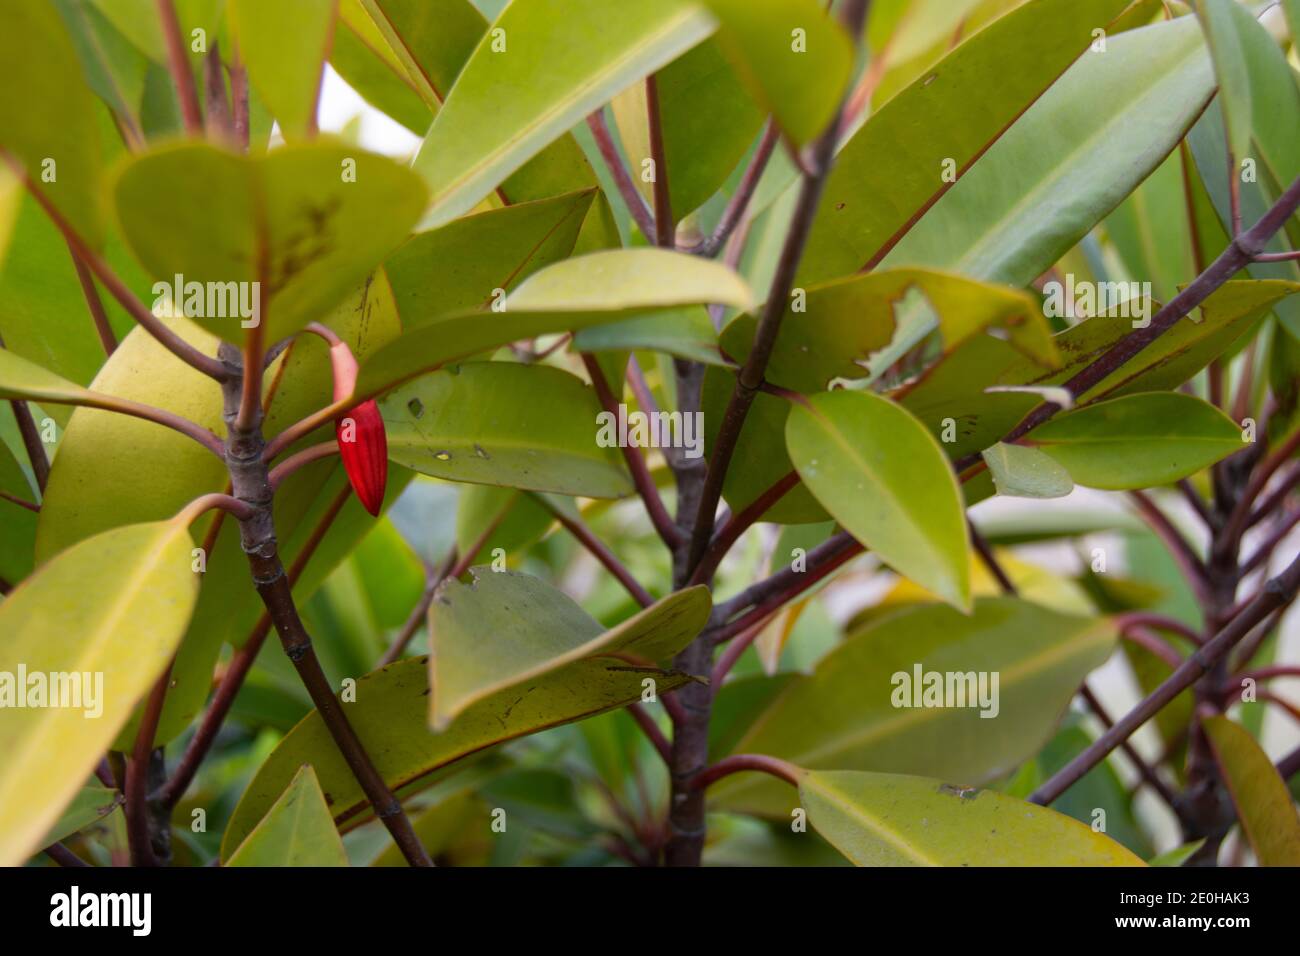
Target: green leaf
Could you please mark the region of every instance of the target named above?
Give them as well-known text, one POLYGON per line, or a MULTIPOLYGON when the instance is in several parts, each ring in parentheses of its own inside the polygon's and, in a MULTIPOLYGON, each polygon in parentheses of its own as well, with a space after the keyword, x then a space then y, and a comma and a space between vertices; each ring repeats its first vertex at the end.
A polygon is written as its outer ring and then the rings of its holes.
POLYGON ((1243 829, 1261 866, 1300 866, 1300 818, 1284 782, 1271 761, 1248 731, 1225 717, 1211 717, 1202 722, 1229 789, 1243 829))
POLYGON ((1057 416, 1033 431, 1029 438, 1040 450, 1064 467, 1078 484, 1110 490, 1148 488, 1186 477, 1244 448, 1241 429, 1220 410, 1200 399, 1178 392, 1140 393, 1098 403, 1057 416))
POLYGON ((599 447, 596 440, 602 410, 593 390, 575 376, 553 367, 502 363, 470 363, 420 377, 386 396, 380 407, 387 429, 389 458, 419 472, 444 479, 600 498, 623 497, 634 489, 617 447, 599 447))
POLYGON ((960 609, 970 607, 969 547, 968 532, 960 491, 939 443, 902 407, 870 392, 840 391, 820 394, 792 408, 786 428, 786 441, 790 456, 804 483, 838 522, 885 563, 960 609))
POLYGON ((1192 842, 1187 843, 1158 855, 1148 860, 1148 865, 1154 867, 1180 867, 1198 851, 1205 844, 1205 837, 1192 842))
POLYGON ((286 790, 225 863, 229 867, 340 867, 348 865, 347 856, 313 768, 305 764, 299 770, 286 790))
POLYGON ((693 307, 665 311, 580 330, 574 335, 573 348, 581 352, 606 351, 618 352, 642 350, 659 351, 679 358, 720 366, 724 361, 718 350, 717 334, 705 307, 693 307))
MULTIPOLYGON (((0 537, 0 578, 12 587, 32 572, 34 562, 34 548, 38 514, 0 495, 0 525, 5 531, 0 537)), ((35 504, 39 502, 39 496, 29 481, 23 469, 6 444, 0 441, 0 491, 17 499, 35 504)))
POLYGON ((133 157, 118 175, 114 196, 124 233, 140 261, 158 281, 153 292, 159 299, 182 275, 184 283, 223 283, 224 296, 210 293, 192 310, 189 291, 183 289, 187 314, 204 329, 228 341, 241 342, 251 319, 232 306, 231 291, 252 305, 251 285, 237 289, 228 283, 258 283, 262 340, 269 345, 322 317, 346 298, 407 235, 425 199, 420 179, 392 161, 342 144, 319 143, 281 148, 261 157, 241 157, 202 143, 170 146, 133 157))
MULTIPOLYGON (((956 460, 993 445, 1041 401, 1034 395, 985 391, 990 385, 1047 386, 1062 384, 1133 330, 1131 318, 1100 316, 1087 319, 1054 337, 1064 365, 1052 373, 1018 355, 1009 344, 984 335, 970 340, 892 395, 944 440, 947 453, 956 460), (955 435, 948 436, 947 420, 955 423, 955 435)), ((1135 393, 1177 388, 1232 346, 1269 307, 1300 290, 1300 285, 1272 280, 1228 282, 1202 304, 1202 317, 1185 316, 1136 357, 1076 399, 1083 403, 1135 393)))
MULTIPOLYGON (((344 704, 350 721, 386 783, 404 794, 431 783, 430 775, 456 761, 506 741, 627 705, 641 698, 644 673, 613 659, 580 660, 539 680, 523 695, 515 688, 484 699, 463 712, 443 733, 435 734, 428 729, 428 658, 409 658, 358 679, 355 703, 344 704)), ((281 793, 302 763, 310 763, 316 770, 336 823, 360 822, 370 807, 316 711, 312 713, 289 733, 260 768, 235 809, 223 839, 222 858, 227 858, 281 793)), ((689 680, 683 675, 656 673, 657 693, 664 694, 689 680)))
MULTIPOLYGON (((874 368, 891 366, 899 357, 891 347, 882 359, 868 360, 895 340, 896 316, 906 323, 916 311, 903 306, 911 294, 920 293, 934 317, 923 331, 938 328, 945 351, 952 351, 974 336, 999 330, 1013 346, 1049 369, 1061 364, 1051 334, 1038 302, 1026 293, 945 273, 919 269, 897 269, 856 275, 800 290, 787 309, 766 374, 768 380, 805 393, 823 390, 834 377, 854 379, 870 376, 874 368)), ((731 323, 722 335, 721 346, 737 363, 746 360, 758 321, 753 315, 743 315, 731 323)), ((900 332, 898 338, 917 339, 918 333, 900 332)))
POLYGON ((336 0, 296 0, 267 3, 262 0, 229 0, 229 16, 250 81, 278 123, 286 139, 295 141, 306 137, 315 128, 315 116, 324 63, 335 31, 336 0))
MULTIPOLYGON (((152 0, 89 0, 99 11, 108 20, 144 54, 163 66, 167 65, 167 47, 163 35, 156 2, 152 0)), ((203 28, 210 37, 215 34, 222 7, 222 0, 175 0, 175 7, 182 37, 189 38, 193 29, 203 28)), ((192 60, 198 55, 187 43, 184 48, 192 60)))
MULTIPOLYGON (((801 265, 799 284, 807 285, 858 271, 877 256, 887 243, 952 187, 942 179, 945 160, 952 160, 957 171, 966 171, 1092 42, 1092 30, 1105 26, 1128 5, 1128 0, 1042 0, 1021 5, 960 45, 941 62, 873 114, 841 150, 826 186, 801 265), (1024 56, 1026 37, 1034 37, 1034 56, 1024 56)), ((1009 179, 1024 188, 1028 181, 1018 172, 1009 179)), ((953 270, 982 278, 990 276, 958 268, 953 270)), ((1090 96, 1087 103, 1119 102, 1090 96)), ((1075 127, 1065 122, 1061 135, 1075 127)), ((990 222, 982 215, 971 224, 990 222)), ((1085 110, 1103 116, 1110 111, 1085 110)), ((1113 53, 1098 58, 1109 61, 1113 53)))
POLYGON ((991 791, 943 783, 935 779, 886 773, 830 772, 803 772, 798 789, 810 823, 824 837, 857 866, 1141 866, 1143 861, 1111 839, 1068 816, 991 791))
POLYGON ((123 803, 124 798, 119 791, 96 784, 83 787, 66 807, 56 823, 35 845, 44 847, 64 840, 91 825, 107 817, 123 803))
POLYGON ((173 520, 117 528, 76 545, 45 564, 0 603, 0 631, 6 638, 0 649, 0 695, 19 694, 26 703, 5 716, 6 758, 0 774, 0 865, 16 865, 28 856, 84 782, 136 705, 166 667, 185 630, 198 593, 198 581, 191 568, 193 542, 185 525, 173 520), (73 676, 78 683, 59 690, 77 694, 66 707, 35 703, 31 696, 39 673, 40 687, 54 693, 54 675, 73 676), (18 686, 24 672, 27 686, 18 686))
MULTIPOLYGON (((770 754, 811 769, 845 769, 927 775, 979 785, 1009 771, 1040 749, 1085 676, 1105 661, 1115 647, 1116 631, 1108 621, 1060 614, 1033 603, 1009 598, 977 599, 970 617, 939 604, 911 607, 869 623, 865 629, 851 634, 817 665, 811 676, 800 676, 761 714, 732 752, 770 754), (918 667, 924 673, 985 673, 998 675, 998 716, 984 719, 980 707, 895 707, 896 694, 904 704, 918 667)), ((735 809, 785 817, 791 802, 777 783, 740 775, 717 783, 709 792, 723 805, 735 809)))
POLYGON ((660 68, 708 36, 713 28, 712 18, 687 0, 627 0, 613 8, 603 0, 536 0, 507 7, 460 72, 413 165, 432 187, 432 204, 421 225, 425 228, 443 224, 467 212, 534 155, 629 84, 660 68))
POLYGON ((339 75, 371 105, 396 121, 418 136, 424 136, 432 120, 432 113, 414 88, 402 64, 393 56, 386 42, 355 0, 342 0, 339 9, 339 18, 329 55, 330 64, 339 75))
POLYGON ((704 0, 705 5, 721 22, 717 41, 757 100, 797 146, 804 146, 824 131, 835 116, 855 62, 852 42, 840 25, 818 0, 704 0))
POLYGON ((1252 14, 1235 0, 1198 0, 1196 8, 1214 64, 1228 135, 1228 146, 1234 163, 1249 156, 1253 118, 1251 68, 1246 47, 1245 31, 1255 26, 1252 14))
POLYGON ((100 198, 103 157, 95 98, 85 83, 80 62, 66 28, 54 3, 7 3, 4 29, 0 34, 0 145, 22 164, 34 188, 39 188, 82 238, 92 246, 98 247, 104 241, 100 198))
POLYGON ((43 403, 84 404, 95 404, 96 394, 79 386, 6 349, 0 349, 0 398, 37 401, 43 403))
POLYGON ((354 396, 358 399, 374 397, 415 376, 502 345, 548 333, 576 330, 654 311, 696 304, 721 303, 747 309, 752 302, 747 284, 728 267, 687 254, 644 248, 598 252, 560 262, 534 274, 505 299, 501 311, 454 316, 424 325, 401 337, 363 364, 354 396))
POLYGON ((1088 53, 1036 101, 969 171, 939 200, 883 260, 885 266, 917 265, 948 270, 989 281, 1027 286, 1069 250, 1156 168, 1191 127, 1214 92, 1212 69, 1198 27, 1191 18, 1183 18, 1109 37, 1105 53, 1088 53))
MULTIPOLYGON (((741 81, 724 56, 716 36, 690 50, 655 74, 671 205, 674 220, 680 220, 706 203, 726 182, 751 145, 764 120, 764 112, 753 102, 741 81)), ((647 159, 653 159, 649 143, 648 114, 644 82, 635 82, 614 99, 612 106, 624 152, 638 188, 649 202, 653 201, 653 182, 645 182, 640 174, 647 159)))
POLYGON ((487 309, 501 292, 509 292, 535 271, 570 257, 596 191, 590 189, 549 199, 514 205, 462 218, 436 230, 416 234, 384 263, 404 327, 411 329, 436 319, 467 311, 487 309))
POLYGON ((1072 493, 1074 484, 1069 472, 1051 457, 1038 449, 1019 445, 1010 445, 1000 442, 981 453, 991 473, 999 495, 1028 498, 1058 498, 1072 493))
POLYGON ((660 665, 692 640, 706 624, 711 607, 708 590, 702 586, 676 592, 608 630, 566 595, 538 578, 512 572, 475 568, 469 586, 452 579, 442 585, 430 609, 431 653, 431 722, 436 732, 445 729, 454 718, 481 699, 521 685, 581 659, 641 657, 648 665, 660 665))
MULTIPOLYGON (((79 408, 72 416, 53 464, 39 520, 36 549, 38 563, 107 528, 169 517, 198 495, 223 489, 228 479, 223 462, 185 436, 156 424, 90 408, 79 408), (151 476, 148 482, 138 480, 142 470, 151 476)), ((199 604, 174 666, 158 734, 161 742, 176 736, 201 709, 210 690, 213 668, 224 640, 240 646, 264 610, 250 582, 235 522, 225 521, 208 555, 199 604)), ((141 328, 125 337, 92 385, 99 392, 164 408, 216 431, 223 431, 220 391, 199 372, 176 360, 141 328)), ((265 378, 266 434, 273 434, 331 401, 332 373, 326 343, 310 335, 293 342, 265 378)), ((336 458, 312 464, 291 476, 276 493, 275 519, 282 558, 290 567, 320 522, 324 521, 348 483, 336 458)), ((357 289, 323 323, 335 330, 362 360, 400 331, 387 283, 380 278, 357 289)), ((300 599, 307 596, 374 522, 352 495, 338 513, 294 591, 300 599)), ((217 340, 185 319, 164 319, 181 337, 209 355, 215 352, 217 340)), ((389 478, 389 501, 400 492, 410 473, 396 468, 389 478)), ((194 525, 194 536, 205 545, 215 518, 206 516, 194 525)), ((303 439, 298 448, 333 437, 332 423, 303 439)))

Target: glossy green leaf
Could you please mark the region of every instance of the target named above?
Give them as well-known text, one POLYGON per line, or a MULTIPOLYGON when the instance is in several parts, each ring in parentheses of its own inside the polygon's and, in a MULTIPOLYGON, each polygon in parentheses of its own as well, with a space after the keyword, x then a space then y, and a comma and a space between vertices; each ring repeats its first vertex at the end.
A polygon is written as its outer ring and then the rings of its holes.
MULTIPOLYGON (((855 272, 874 259, 892 238, 934 204, 952 186, 942 178, 945 160, 952 160, 954 171, 966 171, 1093 41, 1092 30, 1104 27, 1128 5, 1128 0, 1041 0, 1018 7, 955 49, 946 58, 872 115, 843 147, 827 184, 800 269, 800 283, 806 285, 855 272), (1025 37, 1034 37, 1034 56, 1024 57, 1025 37)), ((1028 184, 1020 169, 1008 178, 1021 188, 1028 184)), ((995 219, 981 215, 971 225, 985 225, 995 219)), ((979 272, 953 268, 979 278, 992 278, 979 272)), ((1091 97, 1088 103, 1118 101, 1091 97)), ((1075 125, 1065 123, 1062 136, 1075 125)))
POLYGON ((801 773, 798 793, 816 830, 857 866, 1142 866, 1141 860, 1112 839, 1065 815, 988 790, 944 783, 936 779, 891 774, 825 771, 801 773))
POLYGON ((643 658, 647 665, 662 664, 697 635, 706 623, 711 606, 707 588, 697 587, 674 593, 608 631, 565 594, 536 577, 476 567, 469 586, 452 579, 441 586, 430 609, 431 647, 431 721, 435 730, 444 730, 459 713, 481 700, 583 659, 626 657, 643 658))
POLYGON ((1064 467, 1078 484, 1111 490, 1142 488, 1169 483, 1192 474, 1244 448, 1242 430, 1220 410, 1198 398, 1178 392, 1154 392, 1137 394, 1093 404, 1058 416, 1033 431, 1030 438, 1040 450, 1064 467))
POLYGON ((442 317, 473 310, 484 310, 536 271, 563 260, 572 253, 595 192, 586 190, 549 199, 514 205, 462 218, 438 229, 415 235, 384 263, 404 327, 408 330, 442 317))
POLYGON ((1286 785, 1267 755, 1247 730, 1225 717, 1211 717, 1202 722, 1225 779, 1243 829, 1261 866, 1300 866, 1300 819, 1286 785))
POLYGON ((123 231, 141 262, 158 281, 153 294, 160 299, 180 275, 185 283, 221 284, 204 288, 203 302, 184 288, 186 314, 208 331, 229 341, 241 342, 253 309, 232 308, 232 293, 251 308, 254 296, 251 285, 233 286, 229 283, 257 283, 262 341, 271 344, 330 312, 408 235, 422 205, 425 191, 418 178, 391 160, 340 144, 322 142, 278 149, 264 157, 240 157, 206 144, 168 146, 133 158, 119 173, 114 195, 123 231))
MULTIPOLYGON (((1005 773, 1037 751, 1052 735, 1054 725, 1086 675, 1105 661, 1115 647, 1116 631, 1108 621, 1060 614, 1033 603, 1009 598, 977 599, 970 617, 942 605, 913 606, 873 622, 851 635, 817 665, 811 676, 800 676, 771 704, 733 748, 734 753, 768 753, 810 769, 846 769, 934 776, 978 785, 1005 773), (896 707, 893 699, 910 704, 917 668, 927 673, 986 673, 986 690, 991 690, 992 675, 998 674, 997 717, 983 718, 993 707, 896 707)), ((716 783, 710 794, 729 808, 786 816, 792 801, 780 784, 750 775, 738 776, 716 783)))
POLYGON ((259 0, 228 0, 228 12, 249 79, 278 123, 287 140, 303 139, 315 126, 315 116, 324 63, 334 35, 337 0, 283 0, 269 4, 259 0))
POLYGON ((1105 53, 1088 53, 1036 101, 966 174, 939 200, 883 260, 885 266, 916 265, 944 269, 989 281, 1025 286, 1045 271, 1123 200, 1166 157, 1199 116, 1214 91, 1213 74, 1197 23, 1189 17, 1110 36, 1105 53))
POLYGON ((288 787, 263 818, 225 862, 229 867, 339 867, 348 865, 347 856, 313 768, 308 764, 300 768, 288 787))
POLYGON ((840 25, 818 0, 704 0, 705 6, 720 20, 718 42, 756 99, 773 117, 784 132, 798 147, 806 144, 823 132, 835 116, 855 62, 852 42, 840 25))
POLYGON ((601 447, 596 443, 602 409, 592 389, 578 378, 554 367, 500 363, 468 363, 417 378, 386 396, 380 406, 387 428, 389 458, 410 468, 438 478, 597 498, 622 497, 634 489, 617 446, 601 447))
POLYGON ((0 603, 0 631, 6 638, 0 649, 0 698, 13 695, 1 739, 6 755, 0 783, 0 865, 15 865, 31 853, 99 760, 138 701, 156 681, 180 642, 197 598, 198 580, 191 568, 193 542, 186 527, 174 520, 116 528, 73 547, 45 564, 0 603), (61 706, 47 705, 58 692, 61 706), (31 696, 39 687, 43 703, 31 696))
POLYGON ((330 66, 369 104, 421 137, 426 133, 432 120, 432 113, 414 88, 403 66, 391 53, 387 44, 355 0, 341 0, 338 19, 329 56, 330 66))
POLYGON ((1187 843, 1158 855, 1148 860, 1148 865, 1154 867, 1182 867, 1204 844, 1206 839, 1201 839, 1187 843))
MULTIPOLYGON (((428 727, 429 687, 427 658, 409 658, 358 679, 355 703, 345 704, 349 720, 375 761, 377 769, 392 789, 407 792, 432 782, 426 778, 446 765, 508 740, 594 715, 640 700, 645 673, 612 659, 580 660, 539 680, 522 696, 516 688, 487 698, 462 713, 442 734, 432 733, 428 727)), ((365 797, 315 711, 289 733, 260 768, 234 811, 223 840, 222 855, 226 858, 273 803, 302 763, 310 763, 316 770, 336 823, 347 824, 369 810, 365 797)), ((655 673, 659 695, 683 685, 685 675, 655 673)))
POLYGON ((84 82, 81 66, 66 27, 53 3, 6 3, 4 31, 0 32, 0 146, 20 161, 34 187, 39 189, 88 243, 97 247, 103 240, 100 194, 103 157, 94 96, 84 82))
POLYGON ((870 392, 839 391, 819 394, 792 409, 786 428, 786 441, 790 456, 804 483, 838 522, 888 565, 959 608, 970 606, 969 540, 960 491, 939 443, 902 407, 870 392))
POLYGON ((696 304, 723 303, 746 309, 751 303, 750 291, 742 279, 726 266, 680 253, 645 248, 598 252, 560 262, 534 274, 505 299, 501 310, 449 317, 412 330, 363 364, 354 397, 373 397, 417 375, 498 346, 552 332, 576 330, 658 310, 696 304))
POLYGON ((537 0, 508 7, 479 45, 460 73, 418 154, 414 166, 432 188, 432 204, 422 224, 426 228, 447 222, 466 212, 540 150, 632 82, 661 67, 708 36, 714 27, 711 18, 695 5, 684 0, 628 0, 613 7, 601 0, 537 0), (512 95, 503 98, 501 90, 512 89, 512 95))
POLYGON ((1025 446, 999 443, 981 453, 991 473, 999 495, 1028 498, 1058 498, 1070 494, 1074 487, 1070 473, 1057 461, 1040 450, 1025 446))

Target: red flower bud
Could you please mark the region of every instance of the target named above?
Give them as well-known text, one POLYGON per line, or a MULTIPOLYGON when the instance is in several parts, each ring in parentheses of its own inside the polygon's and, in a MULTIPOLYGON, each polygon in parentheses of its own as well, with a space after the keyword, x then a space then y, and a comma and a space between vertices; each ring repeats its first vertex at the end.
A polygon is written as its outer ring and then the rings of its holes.
MULTIPOLYGON (((336 419, 336 435, 344 468, 351 485, 362 505, 371 515, 378 516, 383 502, 387 476, 387 447, 385 427, 375 400, 367 400, 336 419)), ((340 342, 330 348, 333 369, 335 401, 343 400, 352 393, 356 381, 358 364, 346 343, 340 342)))

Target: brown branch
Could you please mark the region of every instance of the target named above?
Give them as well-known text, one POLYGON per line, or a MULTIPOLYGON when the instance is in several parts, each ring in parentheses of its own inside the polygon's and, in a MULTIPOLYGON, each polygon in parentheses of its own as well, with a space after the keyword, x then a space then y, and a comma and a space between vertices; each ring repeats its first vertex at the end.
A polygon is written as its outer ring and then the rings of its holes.
POLYGON ((780 139, 780 132, 774 121, 769 120, 749 165, 745 171, 735 193, 731 197, 714 231, 695 245, 684 250, 689 253, 709 258, 715 257, 723 248, 743 220, 759 184, 780 139))
POLYGON ((1032 802, 1048 805, 1171 701, 1212 668, 1258 624, 1293 601, 1300 586, 1300 557, 1284 571, 1268 582, 1261 593, 1212 638, 1188 658, 1158 687, 1115 725, 1036 790, 1028 799, 1032 802))
POLYGON ((49 478, 50 462, 43 443, 27 402, 15 399, 10 404, 42 498, 49 478))
POLYGON ((612 552, 581 520, 569 516, 562 509, 553 506, 544 495, 532 495, 534 499, 551 513, 558 522, 618 581, 635 601, 643 607, 648 607, 654 603, 654 599, 612 552))
MULTIPOLYGON (((682 535, 665 508, 645 461, 638 448, 626 444, 621 450, 632 477, 634 485, 645 505, 649 517, 659 535, 671 549, 682 541, 682 535)), ((618 404, 603 373, 594 357, 588 353, 582 353, 582 360, 603 409, 616 417, 618 413, 618 404)))
POLYGON ((655 240, 657 233, 655 222, 640 192, 633 181, 613 141, 603 110, 598 110, 587 117, 587 124, 595 140, 598 149, 633 219, 644 236, 649 240, 655 240))
POLYGON ((625 708, 635 722, 645 734, 665 763, 671 762, 671 745, 667 738, 653 718, 639 703, 634 702, 625 708))
POLYGON ((1158 506, 1143 491, 1129 491, 1129 496, 1148 525, 1165 546, 1179 565, 1192 588, 1201 598, 1206 598, 1210 592, 1209 574, 1204 563, 1181 533, 1158 506))
MULTIPOLYGON (((1249 230, 1236 237, 1213 264, 1160 309, 1152 318, 1148 326, 1126 336, 1065 383, 1063 387, 1076 397, 1083 395, 1149 346, 1253 260, 1300 206, 1300 178, 1297 178, 1282 195, 1278 202, 1249 230)), ((1057 413, 1061 406, 1046 401, 1035 408, 1001 440, 1005 443, 1014 443, 1057 413)), ((981 460, 978 452, 956 462, 955 468, 960 473, 981 460)))
POLYGON ((656 75, 651 74, 645 78, 645 93, 647 108, 650 145, 655 174, 653 191, 655 203, 655 241, 658 246, 669 249, 675 247, 675 227, 671 205, 671 199, 656 75))
POLYGON ((201 352, 164 324, 130 289, 105 260, 88 245, 43 192, 28 175, 24 166, 7 153, 0 152, 55 226, 63 235, 73 252, 133 318, 140 325, 163 346, 183 361, 209 377, 222 382, 230 375, 225 366, 214 358, 201 352))
POLYGON ((272 489, 276 489, 289 477, 298 470, 307 465, 339 453, 339 447, 336 439, 310 446, 299 451, 290 456, 270 470, 269 475, 272 489))
POLYGON ((87 266, 70 243, 68 243, 69 253, 92 320, 106 356, 112 355, 118 344, 92 276, 87 266))
POLYGON ((691 782, 691 789, 703 790, 717 781, 736 772, 747 771, 763 772, 782 780, 798 788, 802 771, 797 766, 771 756, 752 754, 739 754, 724 758, 696 775, 691 782))
MULTIPOLYGON (((713 531, 716 511, 729 466, 750 408, 762 384, 788 304, 791 291, 833 161, 845 104, 843 99, 830 124, 813 145, 810 155, 810 169, 803 177, 797 203, 758 323, 747 360, 737 374, 735 384, 709 458, 708 468, 696 513, 687 566, 692 571, 702 560, 713 531)), ((850 0, 844 7, 845 22, 860 22, 865 15, 868 0, 850 0)), ((860 30, 850 34, 856 38, 862 34, 860 30)))
MULTIPOLYGON (((1158 774, 1156 770, 1141 756, 1129 741, 1125 740, 1119 747, 1138 772, 1142 781, 1149 785, 1181 819, 1182 815, 1181 806, 1177 796, 1158 774)), ((1106 730, 1110 730, 1115 724, 1086 682, 1080 687, 1080 693, 1085 702, 1106 730)))
POLYGON ((196 85, 190 69, 179 22, 172 0, 157 0, 157 7, 170 70, 185 127, 189 134, 197 136, 203 133, 203 124, 196 85))
POLYGON ((154 759, 161 761, 161 750, 155 757, 154 741, 161 716, 170 679, 172 664, 170 660, 151 690, 141 716, 126 774, 125 811, 132 866, 158 866, 163 862, 156 852, 159 844, 165 847, 167 834, 158 832, 165 829, 170 808, 150 797, 149 782, 151 764, 154 759))
POLYGON ((709 580, 739 537, 801 481, 797 471, 792 470, 763 492, 744 509, 727 520, 718 531, 690 579, 691 584, 705 583, 709 580))
MULTIPOLYGON (((160 800, 173 807, 184 795, 216 737, 271 628, 270 616, 263 613, 241 647, 236 650, 224 673, 220 684, 194 736, 188 745, 171 778, 160 793, 160 800)), ((288 574, 290 587, 295 585, 337 516, 351 496, 351 487, 345 484, 326 510, 291 566, 288 574)), ((213 550, 225 511, 218 514, 205 540, 204 550, 209 553, 213 550)))

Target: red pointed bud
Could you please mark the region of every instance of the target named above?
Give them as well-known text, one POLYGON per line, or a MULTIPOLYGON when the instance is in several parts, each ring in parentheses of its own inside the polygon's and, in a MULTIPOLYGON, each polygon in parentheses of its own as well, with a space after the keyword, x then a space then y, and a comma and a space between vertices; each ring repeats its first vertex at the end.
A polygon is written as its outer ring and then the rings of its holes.
MULTIPOLYGON (((378 516, 383 502, 387 476, 387 444, 384 424, 375 400, 368 400, 346 412, 336 420, 336 435, 344 468, 353 489, 362 505, 371 515, 378 516)), ((343 400, 353 393, 359 366, 346 343, 340 342, 330 348, 333 369, 335 401, 343 400)))

